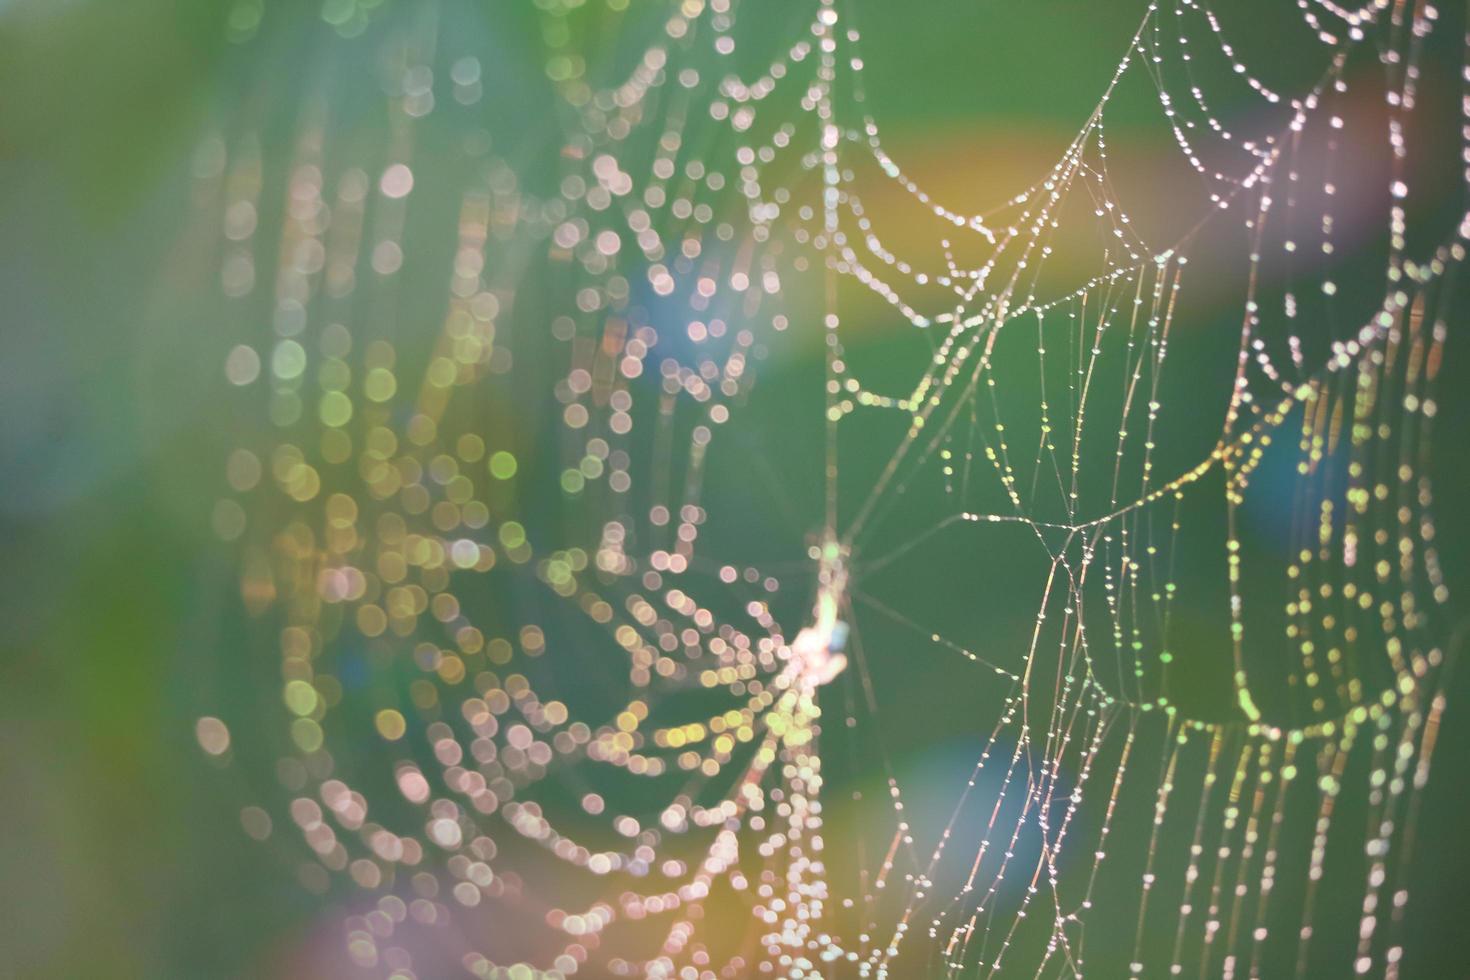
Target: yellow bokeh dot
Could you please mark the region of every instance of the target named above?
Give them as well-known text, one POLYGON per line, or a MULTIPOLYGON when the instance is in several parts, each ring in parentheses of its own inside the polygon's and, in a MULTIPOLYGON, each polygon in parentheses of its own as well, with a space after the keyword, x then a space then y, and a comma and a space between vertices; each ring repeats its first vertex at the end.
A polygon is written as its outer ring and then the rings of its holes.
POLYGON ((517 521, 507 521, 501 527, 499 533, 500 541, 508 548, 516 548, 525 543, 526 537, 524 529, 517 521))
POLYGON ((288 708, 296 714, 304 716, 312 713, 316 708, 318 701, 318 696, 314 687, 308 682, 301 680, 292 680, 286 684, 283 693, 283 698, 288 708))
POLYGON ((489 470, 496 479, 507 480, 515 476, 518 466, 516 458, 508 451, 502 450, 494 453, 489 460, 489 470))
POLYGON ((368 398, 375 402, 383 402, 393 397, 396 392, 396 378, 390 370, 382 367, 377 367, 370 370, 364 379, 364 391, 368 398))
POLYGON ((292 723, 291 730, 292 739, 303 752, 312 753, 321 748, 324 737, 321 727, 314 721, 308 718, 298 718, 292 723))
POLYGON ((379 606, 369 604, 359 607, 356 617, 359 630, 365 636, 374 637, 382 634, 387 625, 387 616, 379 606))
POLYGON ((483 441, 478 435, 467 433, 459 437, 456 446, 458 456, 467 462, 474 462, 483 457, 485 447, 483 441))
POLYGON ((406 723, 402 714, 394 709, 383 709, 378 712, 375 719, 375 725, 380 735, 389 741, 395 741, 401 738, 406 730, 406 723))
POLYGON ((322 423, 333 428, 343 426, 351 419, 353 410, 351 400, 343 393, 339 391, 329 391, 322 396, 319 406, 319 413, 322 423))

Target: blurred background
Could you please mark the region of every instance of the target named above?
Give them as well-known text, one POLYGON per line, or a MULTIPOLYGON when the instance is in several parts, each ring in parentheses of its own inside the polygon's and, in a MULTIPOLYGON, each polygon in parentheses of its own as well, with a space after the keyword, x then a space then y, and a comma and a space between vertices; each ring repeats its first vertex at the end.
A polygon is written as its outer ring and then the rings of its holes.
MULTIPOLYGON (((614 63, 664 23, 664 6, 639 0, 584 8, 547 3, 198 0, 0 0, 0 287, 6 324, 0 331, 0 508, 5 572, 0 620, 0 975, 20 977, 367 977, 343 959, 343 920, 355 900, 337 889, 304 887, 293 856, 243 834, 239 812, 273 792, 248 766, 224 769, 200 751, 194 727, 201 714, 225 717, 238 746, 278 725, 277 674, 240 597, 240 547, 218 531, 228 454, 269 425, 265 403, 236 398, 221 369, 233 346, 269 332, 268 314, 220 304, 217 258, 200 246, 197 179, 211 139, 253 128, 266 181, 261 236, 268 239, 303 118, 328 105, 336 147, 387 146, 395 135, 373 82, 388 41, 433 14, 440 43, 430 60, 441 107, 417 121, 414 202, 394 323, 405 349, 430 341, 442 318, 461 190, 479 141, 521 164, 528 185, 556 165, 555 91, 541 68, 557 41, 547 19, 567 18, 575 44, 614 63), (476 56, 484 95, 469 105, 452 100, 453 64, 476 56)), ((851 3, 864 35, 867 110, 883 122, 885 145, 935 197, 979 212, 1023 188, 1055 161, 1092 111, 1141 17, 1144 4, 933 0, 921 4, 851 3)), ((732 563, 798 568, 822 525, 822 348, 815 314, 773 341, 730 451, 710 457, 702 548, 732 563)), ((989 657, 1014 664, 1036 615, 1035 578, 1018 573, 1025 536, 943 537, 863 583, 883 603, 989 657), (985 598, 958 600, 944 588, 958 580, 985 598)), ((904 631, 875 622, 863 639, 881 700, 884 745, 922 812, 946 812, 981 739, 971 665, 916 652, 904 631)), ((1470 902, 1465 686, 1455 674, 1411 874, 1405 977, 1464 976, 1460 927, 1470 902)), ((1239 225, 1199 240, 1164 400, 1175 409, 1162 451, 1181 462, 1199 457, 1219 428, 1222 405, 1239 336, 1244 238, 1239 225)), ((1123 86, 1107 119, 1115 192, 1150 233, 1171 241, 1200 215, 1206 196, 1180 158, 1151 88, 1123 86)), ((537 360, 548 328, 530 300, 496 433, 521 458, 520 504, 533 528, 571 526, 579 503, 565 495, 546 403, 561 366, 537 360)), ((1423 255, 1458 223, 1459 23, 1445 23, 1424 55, 1423 126, 1416 128, 1410 250, 1423 255)), ((1433 459, 1439 552, 1452 597, 1442 632, 1452 657, 1470 571, 1468 354, 1461 315, 1451 317, 1433 459)), ((873 390, 899 390, 932 353, 884 303, 856 286, 843 294, 846 356, 873 390)), ((1381 297, 1387 208, 1348 175, 1332 274, 1343 284, 1342 324, 1381 297)), ((1294 5, 1221 11, 1242 58, 1290 92, 1311 84, 1323 59, 1306 57, 1294 5)), ((1174 647, 1200 651, 1177 669, 1182 699, 1228 710, 1229 658, 1222 590, 1181 611, 1174 647)), ((843 507, 871 488, 905 421, 876 415, 844 426, 843 507)), ((941 224, 902 217, 909 198, 892 184, 866 199, 890 246, 943 263, 941 224)), ((810 15, 776 2, 743 7, 741 46, 754 68, 786 48, 810 15)), ((1343 157, 1375 185, 1384 148, 1380 95, 1365 88, 1343 157)), ((1288 493, 1268 487, 1248 508, 1247 537, 1266 554, 1290 521, 1288 493)), ((935 515, 921 503, 888 523, 872 550, 883 554, 923 534, 935 515)), ((1183 548, 1179 578, 1220 585, 1220 548, 1183 548)), ((858 754, 832 777, 840 792, 882 783, 876 756, 858 754)), ((1248 131, 1258 111, 1248 91, 1216 103, 1215 113, 1248 131)), ((797 573, 780 615, 799 621, 811 595, 797 573)), ((519 289, 531 298, 565 283, 534 266, 519 289)), ((793 308, 820 304, 820 283, 786 285, 793 308)), ((1347 976, 1347 959, 1327 959, 1310 975, 1347 976)), ((863 838, 860 817, 836 817, 840 832, 863 838)), ((1351 918, 1354 893, 1321 914, 1351 918)), ((1362 815, 1361 802, 1344 801, 1344 822, 1362 815)), ((1220 514, 1194 524, 1222 534, 1220 514)), ((1139 838, 1145 818, 1117 831, 1139 838)))

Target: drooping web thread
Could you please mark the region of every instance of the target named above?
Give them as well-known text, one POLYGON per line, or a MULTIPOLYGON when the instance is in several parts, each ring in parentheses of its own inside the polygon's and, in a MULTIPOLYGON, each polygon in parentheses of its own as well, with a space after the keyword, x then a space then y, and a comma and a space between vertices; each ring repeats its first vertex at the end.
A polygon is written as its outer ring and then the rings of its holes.
MULTIPOLYGON (((197 155, 194 235, 218 254, 232 414, 242 421, 214 524, 239 549, 251 657, 272 676, 255 714, 200 718, 201 747, 251 776, 243 827, 347 909, 345 958, 385 976, 908 977, 1400 974, 1414 831, 1442 712, 1448 593, 1436 555, 1428 459, 1453 278, 1464 255, 1463 199, 1442 240, 1411 253, 1410 204, 1424 48, 1450 30, 1429 3, 1296 3, 1315 81, 1289 92, 1246 62, 1205 0, 1151 3, 1078 134, 1037 181, 981 215, 940 203, 891 157, 866 106, 857 3, 818 0, 771 27, 740 22, 734 0, 686 0, 658 16, 538 4, 544 49, 519 74, 468 43, 453 3, 327 4, 331 50, 371 51, 370 68, 338 68, 294 107, 289 167, 272 170, 262 98, 243 98, 197 155), (952 657, 974 689, 975 749, 937 818, 920 820, 885 738, 885 704, 881 663, 952 657), (812 420, 781 419, 821 460, 822 512, 769 522, 711 479, 759 482, 771 464, 734 434, 781 352, 816 347, 825 366, 812 420), (937 542, 1030 576, 1022 644, 936 628, 882 592, 885 574, 910 574, 937 542), (1156 94, 1157 118, 1193 180, 1184 232, 1166 245, 1146 241, 1109 172, 1108 109, 1121 84, 1156 94), (1333 254, 1364 197, 1387 242, 1367 318, 1339 300, 1333 254), (847 308, 925 343, 930 355, 897 389, 847 359, 847 308), (1222 225, 1242 275, 1231 322, 1201 323, 1189 296, 1215 275, 1195 249, 1222 225), (1228 329, 1234 379, 1188 404, 1171 348, 1228 329), (880 781, 833 835, 823 739, 880 781), (910 255, 862 198, 896 189, 908 223, 934 231, 942 266, 910 255), (807 560, 767 568, 718 553, 742 522, 753 537, 788 535, 807 560), (1260 494, 1291 501, 1279 558, 1254 550, 1241 529, 1260 494), (504 132, 480 123, 530 75, 550 94, 504 132), (753 80, 728 69, 738 40, 779 51, 753 80), (597 59, 598 39, 624 22, 641 53, 597 59), (1175 417, 1208 417, 1213 435, 1181 455, 1175 417), (1200 607, 1223 613, 1217 646, 1178 621, 1200 607), (878 463, 853 493, 851 447, 881 444, 878 463), (1215 105, 1253 100, 1252 132, 1233 132, 1215 105), (1188 678, 1213 669, 1229 694, 1205 706, 1188 678), (1355 904, 1315 930, 1329 887, 1355 904), (387 121, 366 141, 353 117, 371 102, 387 121), (1219 575, 1196 581, 1181 570, 1202 548, 1219 575)), ((244 1, 230 25, 246 41, 272 14, 244 1)))

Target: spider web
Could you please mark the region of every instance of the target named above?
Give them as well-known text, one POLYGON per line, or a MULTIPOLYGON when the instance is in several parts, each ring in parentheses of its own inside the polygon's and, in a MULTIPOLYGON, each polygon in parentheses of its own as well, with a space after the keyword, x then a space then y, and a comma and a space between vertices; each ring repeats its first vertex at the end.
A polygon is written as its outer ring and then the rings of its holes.
MULTIPOLYGON (((1463 203, 1421 216, 1463 178, 1436 176, 1447 133, 1470 136, 1427 52, 1464 64, 1458 29, 1430 4, 1297 2, 1291 52, 1310 80, 1289 87, 1238 50, 1229 23, 1201 0, 1149 4, 1080 130, 1033 182, 979 213, 928 189, 886 145, 867 99, 859 4, 830 0, 774 8, 692 0, 664 9, 542 4, 495 15, 535 23, 545 51, 485 50, 477 14, 452 3, 325 4, 321 57, 289 76, 309 96, 282 119, 256 79, 197 155, 194 186, 201 247, 217 249, 238 437, 214 524, 239 549, 251 647, 243 687, 269 693, 238 719, 201 718, 201 747, 244 771, 243 827, 348 907, 346 958, 383 976, 923 977, 1399 974, 1414 832, 1442 712, 1449 594, 1436 552, 1429 453, 1453 280, 1464 253, 1463 203), (933 698, 962 705, 966 737, 926 776, 897 755, 890 730, 933 698), (1138 104, 1170 142, 1170 161, 1138 177, 1138 104), (1376 241, 1361 269, 1333 257, 1353 242, 1376 241)), ((266 43, 273 13, 247 0, 230 17, 243 52, 266 43)))

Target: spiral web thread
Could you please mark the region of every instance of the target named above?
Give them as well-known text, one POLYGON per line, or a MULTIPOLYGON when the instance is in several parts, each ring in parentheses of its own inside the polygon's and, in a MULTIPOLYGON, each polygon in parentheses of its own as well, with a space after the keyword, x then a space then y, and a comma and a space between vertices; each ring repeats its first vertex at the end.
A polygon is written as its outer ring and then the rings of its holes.
MULTIPOLYGON (((854 976, 1311 975, 1317 967, 1398 976, 1413 836, 1442 710, 1448 593, 1435 552, 1428 456, 1450 294, 1469 224, 1413 257, 1407 226, 1423 49, 1449 29, 1431 4, 1296 2, 1318 79, 1302 92, 1279 91, 1238 55, 1225 25, 1204 0, 1150 3, 1090 117, 1040 180, 981 215, 948 208, 905 173, 865 106, 858 4, 818 0, 763 74, 742 81, 725 68, 736 44, 774 44, 770 29, 739 33, 735 0, 675 4, 621 79, 596 83, 595 33, 630 12, 541 4, 545 59, 531 70, 553 94, 551 179, 526 139, 470 127, 450 164, 419 133, 432 120, 467 119, 505 91, 451 28, 453 4, 326 4, 332 51, 371 49, 387 126, 370 148, 334 119, 350 68, 329 70, 295 118, 289 173, 270 173, 259 110, 235 112, 199 150, 194 175, 198 243, 218 252, 232 412, 243 420, 214 524, 238 549, 253 643, 278 661, 266 796, 241 811, 246 831, 287 855, 308 888, 345 896, 350 960, 392 978, 440 975, 446 962, 473 976, 854 976), (704 552, 708 460, 747 451, 728 440, 773 349, 807 339, 825 352, 825 509, 802 566, 760 570, 704 552), (920 654, 961 658, 975 680, 981 751, 936 834, 918 834, 884 743, 871 663, 920 654), (1024 528, 1046 557, 1025 649, 934 631, 866 586, 941 539, 974 542, 972 562, 1006 560, 983 540, 1004 524, 1024 528), (1220 409, 1162 403, 1169 352, 1184 330, 1196 242, 1226 222, 1246 232, 1234 381, 1220 409), (1161 122, 1204 194, 1190 230, 1167 247, 1145 242, 1114 188, 1106 112, 1119 86, 1141 80, 1156 94, 1161 122), (1228 709, 1210 718, 1178 702, 1176 557, 1200 508, 1222 515, 1230 646, 1228 709), (1236 525, 1273 445, 1291 452, 1293 510, 1277 627, 1251 626, 1253 569, 1236 525), (822 729, 846 726, 845 747, 884 772, 886 843, 825 851, 822 729), (1339 182, 1382 200, 1388 228, 1380 299, 1370 317, 1346 322, 1330 267, 1344 203, 1339 182), (891 329, 921 333, 933 357, 902 391, 871 389, 845 355, 843 308, 870 293, 891 329), (454 249, 432 275, 405 232, 429 175, 461 182, 454 249), (897 185, 916 224, 942 228, 943 267, 889 250, 859 191, 897 185), (1382 172, 1365 191, 1348 95, 1367 83, 1383 98, 1382 172), (873 481, 849 496, 843 438, 882 419, 900 422, 873 481), (1164 461, 1170 412, 1219 411, 1219 438, 1184 468, 1164 461), (1235 133, 1217 116, 1208 63, 1259 104, 1259 133, 1235 133), (1325 880, 1361 899, 1351 925, 1314 935, 1325 880), (620 679, 599 702, 557 689, 582 670, 620 679), (432 328, 405 270, 448 285, 432 328), (874 621, 908 633, 904 651, 862 643, 874 621), (517 432, 540 412, 556 435, 532 453, 517 432), (1026 362, 1035 419, 1006 414, 1026 362), (884 540, 885 521, 919 506, 919 531, 884 540), (528 499, 532 470, 560 483, 558 501, 528 499), (794 589, 808 617, 779 623, 774 608, 794 589), (1054 255, 1081 238, 1085 255, 1053 275, 1054 255), (1146 848, 1120 842, 1123 819, 1148 828, 1146 848), (1106 915, 1106 951, 1086 926, 1106 915), (1332 872, 1329 847, 1354 853, 1332 872)), ((197 735, 210 757, 245 759, 225 720, 205 715, 197 735)), ((230 18, 245 42, 271 14, 248 0, 230 18)))

